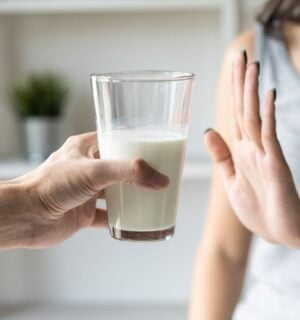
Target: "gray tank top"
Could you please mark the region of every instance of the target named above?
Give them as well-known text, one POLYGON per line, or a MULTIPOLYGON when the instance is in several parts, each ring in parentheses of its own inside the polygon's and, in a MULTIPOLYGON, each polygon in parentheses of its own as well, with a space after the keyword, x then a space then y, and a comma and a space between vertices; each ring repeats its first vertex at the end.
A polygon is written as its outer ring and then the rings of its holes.
MULTIPOLYGON (((270 244, 258 237, 255 238, 248 272, 249 276, 249 283, 246 287, 244 294, 234 313, 233 320, 300 320, 300 250, 286 248, 278 245, 270 244)), ((256 30, 256 41, 257 59, 261 62, 260 94, 262 100, 267 90, 276 87, 278 94, 276 105, 277 127, 278 137, 291 170, 299 193, 300 193, 300 76, 292 65, 285 43, 266 35, 262 26, 258 26, 256 30)))

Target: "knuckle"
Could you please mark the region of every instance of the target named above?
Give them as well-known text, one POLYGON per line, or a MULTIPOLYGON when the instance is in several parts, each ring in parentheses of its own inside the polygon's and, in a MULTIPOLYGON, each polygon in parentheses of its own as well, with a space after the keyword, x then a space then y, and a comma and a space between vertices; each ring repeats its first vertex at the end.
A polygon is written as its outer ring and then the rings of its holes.
POLYGON ((81 140, 79 135, 71 135, 73 136, 69 136, 67 139, 65 144, 68 145, 70 145, 79 144, 81 140))
POLYGON ((49 156, 47 160, 53 162, 59 159, 60 156, 59 151, 60 150, 55 150, 57 151, 52 152, 49 156))
POLYGON ((74 136, 69 136, 66 140, 66 144, 70 144, 74 142, 75 136, 73 135, 74 136))
POLYGON ((82 153, 82 144, 81 140, 78 135, 76 136, 72 136, 68 137, 68 138, 63 146, 60 151, 61 152, 62 152, 65 158, 75 159, 80 157, 82 153))
POLYGON ((134 175, 139 174, 141 171, 144 165, 144 160, 140 158, 135 158, 131 160, 131 169, 134 175))

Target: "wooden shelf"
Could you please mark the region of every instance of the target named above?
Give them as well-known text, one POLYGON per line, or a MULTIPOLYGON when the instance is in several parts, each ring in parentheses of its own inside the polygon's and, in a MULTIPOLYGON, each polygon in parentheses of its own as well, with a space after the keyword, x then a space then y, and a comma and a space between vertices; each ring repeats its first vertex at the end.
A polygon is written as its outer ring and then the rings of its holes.
MULTIPOLYGON (((7 180, 20 176, 31 170, 35 169, 39 164, 35 164, 29 163, 23 160, 14 159, 0 162, 0 181, 7 180)), ((209 179, 211 175, 212 166, 207 162, 190 162, 188 161, 185 165, 183 176, 183 181, 191 182, 195 181, 195 182, 209 179)))
POLYGON ((132 12, 155 11, 165 11, 210 10, 215 10, 222 7, 223 1, 221 0, 0 0, 0 14, 36 14, 59 13, 82 13, 105 12, 132 12))

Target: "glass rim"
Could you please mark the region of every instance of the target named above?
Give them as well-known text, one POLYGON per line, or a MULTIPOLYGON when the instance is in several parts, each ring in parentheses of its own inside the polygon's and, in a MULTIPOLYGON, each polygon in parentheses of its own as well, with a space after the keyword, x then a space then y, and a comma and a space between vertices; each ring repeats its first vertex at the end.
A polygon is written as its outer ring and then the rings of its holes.
POLYGON ((177 81, 192 80, 195 78, 195 74, 193 73, 177 71, 159 70, 134 70, 132 71, 111 72, 101 73, 91 73, 90 77, 92 81, 109 82, 164 82, 177 81), (159 78, 155 78, 155 75, 161 75, 164 77, 159 78), (148 74, 148 77, 145 76, 145 78, 141 77, 142 74, 148 74))

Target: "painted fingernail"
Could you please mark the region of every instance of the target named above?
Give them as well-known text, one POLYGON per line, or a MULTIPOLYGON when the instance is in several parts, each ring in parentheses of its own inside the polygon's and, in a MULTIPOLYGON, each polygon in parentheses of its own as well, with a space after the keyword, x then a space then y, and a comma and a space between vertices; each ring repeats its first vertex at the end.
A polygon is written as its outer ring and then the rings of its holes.
POLYGON ((251 63, 250 63, 248 67, 253 66, 251 65, 256 65, 258 70, 258 76, 260 73, 260 62, 259 61, 255 61, 251 63))
POLYGON ((246 66, 248 62, 248 60, 247 51, 244 49, 242 52, 244 58, 244 62, 246 66))
POLYGON ((259 61, 255 61, 256 66, 257 64, 258 72, 258 76, 260 73, 260 62, 259 61))
POLYGON ((214 130, 212 128, 208 128, 204 131, 204 135, 208 132, 214 130))
POLYGON ((273 90, 274 103, 276 101, 277 97, 277 91, 275 87, 273 90))

